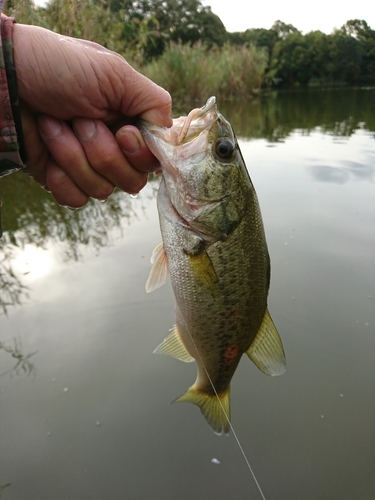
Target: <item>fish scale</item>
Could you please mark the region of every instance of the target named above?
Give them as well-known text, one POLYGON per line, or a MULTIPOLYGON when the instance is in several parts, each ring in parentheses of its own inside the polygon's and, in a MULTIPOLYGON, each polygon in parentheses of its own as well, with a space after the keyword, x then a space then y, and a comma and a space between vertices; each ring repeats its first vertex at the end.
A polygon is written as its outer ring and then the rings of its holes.
POLYGON ((172 355, 184 361, 197 361, 197 380, 178 400, 196 404, 216 433, 230 432, 230 382, 244 352, 267 375, 281 375, 285 370, 285 356, 280 338, 267 309, 267 301, 270 279, 270 263, 258 200, 231 126, 218 111, 215 98, 210 98, 205 106, 175 120, 171 130, 142 122, 140 128, 148 147, 159 160, 163 174, 157 200, 162 241, 153 254, 153 266, 145 289, 150 292, 163 284, 168 270, 176 300, 176 325, 155 352, 172 355))

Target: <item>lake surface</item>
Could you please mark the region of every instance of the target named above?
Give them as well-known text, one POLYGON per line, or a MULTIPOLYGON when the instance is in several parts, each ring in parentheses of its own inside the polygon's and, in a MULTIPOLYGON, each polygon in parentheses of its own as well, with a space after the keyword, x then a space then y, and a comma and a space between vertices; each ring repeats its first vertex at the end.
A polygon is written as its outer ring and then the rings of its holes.
MULTIPOLYGON (((196 366, 152 353, 174 323, 174 298, 169 284, 147 296, 144 287, 150 268, 149 257, 160 240, 156 207, 157 180, 152 180, 137 198, 118 192, 106 203, 94 202, 74 213, 57 206, 49 195, 21 173, 0 180, 0 192, 3 198, 3 233, 0 255, 0 500, 210 499, 262 499, 233 435, 216 437, 194 405, 169 404, 195 381, 196 366)), ((231 383, 232 423, 267 500, 374 500, 375 492, 375 89, 345 89, 328 91, 316 90, 273 94, 258 100, 218 106, 235 128, 246 163, 260 200, 272 264, 269 309, 285 345, 288 372, 280 378, 266 377, 244 356, 231 383)))

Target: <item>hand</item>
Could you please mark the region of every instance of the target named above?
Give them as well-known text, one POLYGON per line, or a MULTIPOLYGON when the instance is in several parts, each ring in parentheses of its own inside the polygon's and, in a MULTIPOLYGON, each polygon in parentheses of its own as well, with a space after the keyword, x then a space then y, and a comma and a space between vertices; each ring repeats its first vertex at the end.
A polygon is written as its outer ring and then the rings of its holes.
POLYGON ((132 123, 139 117, 161 126, 171 126, 171 98, 167 92, 137 72, 120 56, 94 43, 62 36, 39 27, 15 24, 13 37, 15 65, 17 70, 18 86, 27 155, 27 166, 25 171, 52 193, 60 204, 75 207, 83 206, 90 197, 106 199, 116 186, 130 193, 137 193, 147 183, 147 172, 160 168, 157 161, 146 146, 139 131, 132 123))

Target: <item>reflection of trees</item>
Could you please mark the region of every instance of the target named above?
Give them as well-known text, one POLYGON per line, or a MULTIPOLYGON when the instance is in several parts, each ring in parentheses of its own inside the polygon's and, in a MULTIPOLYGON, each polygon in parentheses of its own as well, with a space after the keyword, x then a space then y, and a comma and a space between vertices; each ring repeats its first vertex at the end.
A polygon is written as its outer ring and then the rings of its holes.
MULTIPOLYGON (((11 263, 16 248, 23 248, 27 243, 44 248, 49 240, 60 244, 66 259, 78 259, 83 246, 89 246, 97 250, 109 244, 116 228, 120 233, 124 225, 137 216, 134 201, 128 195, 118 192, 111 196, 105 204, 93 200, 83 209, 71 211, 57 205, 53 198, 39 187, 33 180, 20 173, 2 178, 0 182, 0 191, 3 198, 3 223, 4 234, 0 242, 0 311, 5 312, 10 305, 20 304, 27 291, 20 279, 12 270, 11 263)), ((282 141, 297 129, 307 134, 318 127, 321 132, 341 137, 352 135, 359 127, 375 133, 375 89, 343 89, 314 89, 273 92, 268 95, 247 101, 218 102, 219 110, 230 120, 237 135, 252 138, 265 138, 269 141, 282 141)), ((157 183, 153 183, 149 192, 153 197, 157 189, 157 183)), ((327 170, 318 173, 327 176, 327 170)), ((190 110, 181 110, 184 114, 190 110)), ((135 203, 140 206, 140 199, 135 203)))
POLYGON ((21 173, 2 178, 0 188, 3 200, 3 214, 4 244, 12 244, 21 248, 26 244, 32 244, 39 247, 43 247, 49 239, 65 243, 65 253, 67 258, 79 259, 81 245, 89 245, 97 249, 106 246, 109 242, 110 230, 116 227, 121 228, 124 222, 129 221, 136 216, 131 198, 123 193, 117 192, 108 199, 106 203, 102 203, 92 200, 83 209, 72 211, 60 206, 54 201, 53 197, 40 188, 34 181, 21 173))
POLYGON ((304 133, 308 133, 318 127, 322 133, 338 136, 351 136, 359 127, 375 133, 375 89, 366 90, 353 88, 331 89, 312 89, 273 92, 269 94, 247 102, 245 106, 243 101, 239 102, 219 102, 220 111, 229 119, 237 135, 252 138, 265 138, 272 142, 282 141, 297 129, 304 133))
POLYGON ((12 374, 13 372, 17 375, 22 374, 31 375, 31 374, 35 375, 36 371, 34 364, 30 360, 31 357, 36 354, 36 351, 31 353, 25 354, 22 353, 22 346, 20 341, 14 338, 13 340, 14 344, 13 346, 6 344, 0 341, 0 349, 9 354, 16 360, 15 365, 11 368, 2 373, 0 373, 0 377, 8 373, 12 374))
POLYGON ((22 298, 27 292, 27 288, 22 283, 19 277, 12 270, 11 262, 13 255, 13 250, 11 246, 3 246, 0 242, 0 291, 1 289, 0 298, 0 309, 3 313, 7 313, 7 307, 12 305, 21 304, 22 298))
MULTIPOLYGON (((142 210, 141 200, 132 200, 129 195, 117 191, 104 203, 92 200, 83 209, 72 211, 60 206, 54 201, 53 197, 43 190, 30 178, 21 173, 1 178, 0 190, 3 200, 2 223, 4 233, 0 243, 0 307, 5 313, 8 306, 20 304, 26 290, 19 277, 13 272, 11 263, 16 249, 21 249, 28 243, 38 247, 45 247, 48 241, 59 243, 66 259, 80 259, 82 246, 89 246, 97 251, 101 248, 110 244, 114 228, 121 234, 124 224, 130 224, 133 219, 137 217, 136 207, 142 210)), ((151 183, 151 188, 148 192, 150 197, 154 196, 157 189, 157 183, 151 183)))

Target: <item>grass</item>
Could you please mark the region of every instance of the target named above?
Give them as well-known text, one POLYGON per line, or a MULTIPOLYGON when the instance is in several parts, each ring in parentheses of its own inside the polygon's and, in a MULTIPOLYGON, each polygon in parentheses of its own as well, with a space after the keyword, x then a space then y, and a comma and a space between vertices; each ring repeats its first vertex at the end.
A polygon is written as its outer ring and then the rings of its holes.
POLYGON ((212 94, 224 99, 248 97, 260 89, 267 63, 267 56, 265 51, 251 47, 235 47, 228 44, 219 49, 215 48, 207 49, 202 43, 194 46, 182 45, 173 45, 163 53, 160 58, 142 67, 143 73, 157 83, 168 90, 176 102, 202 102, 212 94))

